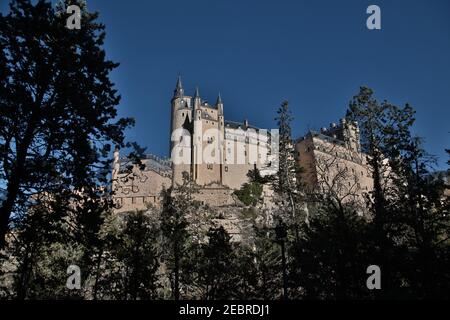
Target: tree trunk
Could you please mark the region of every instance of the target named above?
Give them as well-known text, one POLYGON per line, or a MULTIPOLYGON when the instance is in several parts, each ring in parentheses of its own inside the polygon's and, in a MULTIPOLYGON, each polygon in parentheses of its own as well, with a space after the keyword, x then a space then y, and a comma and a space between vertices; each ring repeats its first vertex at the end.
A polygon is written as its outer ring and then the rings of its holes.
POLYGON ((25 165, 27 153, 32 140, 33 133, 37 120, 37 112, 32 115, 31 122, 25 133, 22 143, 17 148, 17 154, 14 166, 9 174, 10 178, 7 185, 7 196, 0 209, 0 250, 4 248, 6 244, 6 235, 9 229, 9 220, 19 193, 20 185, 25 169, 25 165))
POLYGON ((7 191, 7 195, 0 208, 0 250, 6 246, 6 235, 9 229, 9 221, 19 190, 19 181, 20 179, 19 174, 13 174, 11 179, 8 184, 7 191))

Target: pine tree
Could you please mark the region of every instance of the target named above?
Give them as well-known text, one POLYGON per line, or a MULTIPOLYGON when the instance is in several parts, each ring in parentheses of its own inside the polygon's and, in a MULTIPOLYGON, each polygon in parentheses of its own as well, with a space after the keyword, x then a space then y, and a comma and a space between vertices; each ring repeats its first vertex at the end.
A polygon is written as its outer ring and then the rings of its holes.
POLYGON ((122 269, 123 285, 121 294, 124 299, 138 300, 144 300, 155 299, 157 296, 158 282, 157 271, 159 267, 159 255, 157 251, 157 242, 158 231, 157 226, 148 215, 145 211, 138 211, 136 212, 127 214, 125 218, 125 225, 120 235, 119 246, 114 249, 118 261, 122 263, 122 269))
POLYGON ((290 251, 291 260, 289 264, 291 292, 292 298, 321 299, 357 299, 368 298, 372 295, 365 287, 366 276, 365 271, 370 264, 371 253, 368 238, 368 223, 350 206, 336 203, 331 196, 320 204, 316 213, 311 219, 309 224, 303 226, 301 239, 293 244, 290 251))
POLYGON ((278 125, 279 142, 278 159, 278 171, 273 182, 273 187, 277 196, 276 201, 279 206, 279 212, 277 213, 290 227, 294 228, 296 238, 298 238, 299 224, 304 222, 305 217, 302 214, 304 210, 302 207, 299 178, 298 180, 299 167, 296 161, 294 142, 292 139, 291 124, 293 118, 287 101, 283 101, 277 112, 278 115, 275 119, 278 125))
POLYGON ((207 235, 208 239, 208 243, 202 245, 201 253, 199 263, 197 264, 198 274, 197 286, 201 288, 202 296, 200 297, 204 300, 220 300, 232 298, 235 294, 235 257, 233 247, 230 241, 231 237, 224 228, 221 226, 217 228, 210 228, 207 235))
POLYGON ((24 215, 32 204, 31 195, 39 193, 57 193, 61 187, 66 190, 75 190, 74 194, 83 194, 92 201, 106 196, 100 187, 106 183, 110 168, 109 153, 112 145, 124 146, 124 130, 134 123, 132 119, 116 119, 120 97, 109 78, 109 73, 119 65, 108 60, 102 48, 105 36, 104 25, 97 23, 98 13, 87 13, 82 1, 65 1, 64 5, 79 4, 83 9, 81 30, 70 30, 65 27, 67 15, 53 8, 51 2, 39 1, 34 4, 29 0, 12 0, 9 14, 0 18, 0 185, 6 186, 6 196, 0 207, 0 249, 4 246, 11 217, 24 215))
POLYGON ((173 298, 178 301, 181 296, 180 280, 182 277, 182 271, 181 267, 184 259, 189 259, 186 255, 186 251, 188 247, 190 239, 190 234, 188 229, 189 225, 187 218, 189 214, 195 212, 197 205, 192 196, 193 190, 193 185, 189 178, 188 172, 183 172, 183 183, 174 189, 163 190, 163 204, 160 223, 163 237, 163 246, 168 249, 163 254, 163 260, 168 273, 171 285, 173 298))
POLYGON ((396 204, 396 210, 401 212, 401 222, 405 229, 405 241, 409 248, 410 262, 407 276, 412 296, 424 298, 441 298, 448 297, 450 273, 450 267, 446 252, 450 250, 450 242, 448 238, 450 227, 450 218, 448 214, 450 203, 448 197, 444 196, 445 184, 441 177, 436 176, 430 171, 433 167, 434 159, 422 147, 421 138, 412 137, 401 159, 400 170, 396 170, 394 182, 399 192, 398 202, 396 204))
POLYGON ((383 271, 383 286, 385 290, 380 294, 386 296, 392 294, 390 290, 399 287, 402 280, 393 263, 404 254, 396 250, 402 250, 391 235, 396 232, 398 233, 396 220, 398 219, 393 200, 397 195, 397 191, 392 181, 396 164, 405 145, 405 139, 408 134, 408 129, 414 120, 411 108, 407 105, 403 109, 384 101, 380 104, 375 98, 371 89, 366 87, 361 87, 359 94, 353 97, 347 112, 347 119, 351 121, 357 121, 360 127, 362 151, 367 154, 367 162, 372 173, 373 183, 369 204, 373 220, 372 227, 374 243, 374 259, 383 271))
POLYGON ((446 291, 447 268, 448 260, 444 258, 442 252, 448 249, 448 218, 446 214, 447 198, 443 197, 443 184, 438 180, 432 179, 431 170, 434 160, 422 149, 420 139, 411 135, 411 128, 415 120, 413 108, 408 104, 403 107, 396 106, 386 101, 379 103, 374 97, 371 89, 363 87, 350 104, 347 116, 352 120, 357 120, 360 124, 363 150, 367 153, 374 180, 374 188, 370 200, 373 217, 371 238, 373 242, 373 260, 377 262, 383 271, 383 283, 384 289, 380 296, 387 297, 416 296, 425 297, 434 297, 446 291))
MULTIPOLYGON (((81 241, 77 241, 74 230, 75 222, 71 219, 70 210, 66 210, 71 205, 65 200, 64 191, 51 197, 39 195, 35 199, 36 204, 26 216, 17 220, 14 231, 14 236, 8 243, 7 251, 10 255, 9 262, 16 266, 12 271, 14 280, 13 285, 14 299, 41 299, 82 298, 84 292, 68 290, 65 285, 67 277, 66 270, 69 265, 81 265, 82 257, 86 248, 81 241)), ((84 265, 85 270, 90 268, 84 265)))

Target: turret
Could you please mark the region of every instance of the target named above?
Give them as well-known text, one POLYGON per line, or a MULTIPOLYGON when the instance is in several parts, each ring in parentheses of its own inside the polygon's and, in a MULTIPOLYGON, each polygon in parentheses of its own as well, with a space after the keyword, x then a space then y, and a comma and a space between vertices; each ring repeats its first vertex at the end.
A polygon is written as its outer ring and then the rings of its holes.
POLYGON ((223 107, 223 103, 220 92, 219 93, 216 103, 216 107, 218 111, 218 139, 219 161, 219 170, 220 174, 219 181, 222 185, 223 182, 224 170, 224 151, 223 153, 225 146, 224 118, 223 107))
POLYGON ((192 113, 191 104, 191 96, 184 96, 184 91, 181 79, 179 75, 176 85, 171 103, 171 114, 170 149, 169 153, 171 156, 173 168, 173 184, 181 183, 183 170, 190 173, 189 165, 191 156, 191 136, 187 131, 183 131, 183 129, 190 130, 191 126, 192 113))
POLYGON ((347 147, 348 148, 353 151, 358 152, 360 151, 360 143, 359 130, 358 123, 355 121, 351 122, 346 119, 347 118, 342 118, 340 122, 342 135, 342 139, 345 143, 347 147))
POLYGON ((181 76, 179 75, 177 79, 176 87, 174 91, 173 99, 179 98, 183 98, 184 94, 184 90, 182 85, 181 76))
POLYGON ((221 115, 223 115, 223 104, 220 92, 217 98, 216 105, 216 106, 218 110, 218 114, 221 115))
POLYGON ((200 163, 201 165, 202 159, 203 144, 202 135, 203 135, 202 120, 201 98, 200 96, 198 86, 196 89, 194 96, 193 126, 192 143, 193 150, 192 151, 193 155, 192 178, 196 183, 198 175, 198 167, 200 163))
POLYGON ((201 98, 199 93, 199 89, 197 85, 194 96, 194 110, 196 110, 200 108, 201 104, 201 98))
MULTIPOLYGON (((186 123, 191 121, 191 109, 190 107, 191 97, 184 95, 184 91, 180 75, 177 80, 176 86, 173 97, 171 103, 171 132, 170 130, 171 137, 174 130, 182 128, 186 123)), ((173 145, 173 140, 171 146, 171 152, 173 145)))
POLYGON ((353 151, 360 152, 360 139, 359 126, 357 121, 354 121, 350 123, 349 122, 348 126, 349 146, 353 151))

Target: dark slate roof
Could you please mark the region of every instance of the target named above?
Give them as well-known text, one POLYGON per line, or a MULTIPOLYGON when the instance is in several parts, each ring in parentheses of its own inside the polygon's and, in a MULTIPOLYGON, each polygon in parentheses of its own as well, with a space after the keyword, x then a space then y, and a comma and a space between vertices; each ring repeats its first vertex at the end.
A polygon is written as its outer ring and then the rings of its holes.
POLYGON ((248 128, 254 129, 256 130, 260 130, 260 128, 250 125, 246 127, 244 124, 244 123, 239 122, 231 121, 226 120, 225 123, 225 128, 229 128, 236 129, 240 128, 244 130, 245 130, 248 128))
POLYGON ((341 145, 345 145, 345 142, 339 139, 331 137, 332 136, 325 135, 321 133, 311 130, 305 136, 300 138, 296 140, 299 141, 303 140, 306 136, 308 136, 309 135, 313 137, 316 137, 329 142, 334 143, 341 145))
MULTIPOLYGON (((146 154, 144 159, 142 159, 142 163, 146 166, 145 170, 152 170, 161 173, 165 173, 170 175, 172 171, 171 163, 170 159, 165 157, 161 157, 151 154, 146 154)), ((125 163, 129 160, 125 157, 120 159, 121 163, 125 163)))

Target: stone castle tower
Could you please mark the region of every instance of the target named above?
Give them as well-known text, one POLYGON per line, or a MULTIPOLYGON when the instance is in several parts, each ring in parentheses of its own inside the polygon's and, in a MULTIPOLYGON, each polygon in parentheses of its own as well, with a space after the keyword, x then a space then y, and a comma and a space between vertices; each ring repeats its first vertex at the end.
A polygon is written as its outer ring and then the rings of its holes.
POLYGON ((357 122, 350 122, 345 118, 341 118, 339 124, 333 123, 330 124, 329 128, 323 127, 320 133, 327 136, 337 139, 341 141, 345 144, 346 148, 352 151, 357 152, 361 152, 360 141, 360 137, 359 126, 357 122))
POLYGON ((258 128, 249 125, 247 119, 242 123, 226 121, 224 115, 224 105, 219 92, 215 105, 210 105, 201 99, 198 87, 196 89, 193 97, 185 94, 181 79, 179 76, 171 103, 171 135, 170 152, 172 161, 173 177, 173 185, 181 184, 183 172, 187 173, 196 184, 203 186, 215 184, 232 188, 238 188, 247 181, 247 172, 256 167, 261 169, 267 162, 267 156, 270 147, 267 135, 258 128))

